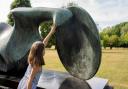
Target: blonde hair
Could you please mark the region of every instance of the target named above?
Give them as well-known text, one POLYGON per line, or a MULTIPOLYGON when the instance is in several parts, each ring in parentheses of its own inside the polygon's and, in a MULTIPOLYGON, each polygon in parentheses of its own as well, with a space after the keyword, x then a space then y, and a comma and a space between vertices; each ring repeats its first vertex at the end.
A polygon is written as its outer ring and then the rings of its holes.
POLYGON ((44 46, 43 42, 41 41, 37 41, 33 43, 30 50, 28 58, 28 63, 32 65, 35 65, 40 66, 45 65, 43 56, 44 46))

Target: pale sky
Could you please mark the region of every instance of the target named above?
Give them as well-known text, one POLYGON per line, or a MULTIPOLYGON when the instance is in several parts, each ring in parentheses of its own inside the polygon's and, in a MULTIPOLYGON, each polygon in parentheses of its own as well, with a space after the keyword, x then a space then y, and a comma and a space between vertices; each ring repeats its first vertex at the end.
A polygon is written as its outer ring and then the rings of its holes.
MULTIPOLYGON (((97 24, 99 24, 99 27, 102 28, 109 26, 111 26, 117 24, 121 22, 128 21, 128 0, 30 0, 32 5, 32 7, 60 7, 66 5, 68 2, 73 1, 77 3, 77 4, 87 10, 92 17, 96 23, 97 24)), ((7 20, 7 16, 10 11, 10 4, 11 4, 13 0, 0 0, 0 22, 6 22, 7 20)))

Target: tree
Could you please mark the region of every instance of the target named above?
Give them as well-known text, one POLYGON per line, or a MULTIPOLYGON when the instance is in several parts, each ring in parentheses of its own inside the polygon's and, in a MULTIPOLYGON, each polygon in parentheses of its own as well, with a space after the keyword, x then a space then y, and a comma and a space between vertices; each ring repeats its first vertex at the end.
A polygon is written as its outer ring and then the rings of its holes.
POLYGON ((118 46, 119 38, 117 35, 112 35, 111 37, 110 35, 108 42, 110 49, 112 49, 112 47, 117 47, 118 46))
MULTIPOLYGON (((18 7, 31 7, 31 5, 30 0, 14 0, 11 5, 10 7, 10 11, 11 10, 18 7)), ((8 15, 8 23, 13 26, 14 24, 14 22, 13 17, 11 11, 8 15)))
POLYGON ((127 38, 128 40, 127 36, 128 30, 128 22, 124 22, 122 23, 121 23, 111 27, 107 27, 102 30, 102 32, 100 32, 100 35, 102 44, 104 47, 109 46, 112 50, 112 47, 128 47, 127 38))
POLYGON ((103 41, 102 39, 103 46, 106 50, 107 45, 108 47, 109 36, 107 34, 103 36, 103 41))
POLYGON ((121 35, 123 35, 128 32, 128 24, 126 24, 126 25, 122 27, 121 31, 121 35))
MULTIPOLYGON (((45 22, 41 24, 40 27, 41 36, 44 38, 45 38, 47 34, 48 34, 51 29, 52 22, 45 22)), ((55 33, 49 41, 47 47, 49 48, 53 45, 55 45, 55 33)))
POLYGON ((125 35, 124 33, 120 38, 120 45, 123 47, 128 47, 128 31, 125 35))

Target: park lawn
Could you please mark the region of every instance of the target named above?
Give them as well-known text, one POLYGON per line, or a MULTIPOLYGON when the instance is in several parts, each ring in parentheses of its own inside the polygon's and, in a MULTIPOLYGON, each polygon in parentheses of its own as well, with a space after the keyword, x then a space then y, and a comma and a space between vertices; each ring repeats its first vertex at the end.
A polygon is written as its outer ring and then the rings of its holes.
MULTIPOLYGON (((108 49, 102 50, 102 59, 100 67, 96 75, 96 76, 104 78, 109 79, 109 84, 115 87, 113 88, 116 89, 128 89, 128 49, 124 48, 113 48, 112 50, 108 49)), ((46 69, 61 71, 66 71, 64 67, 63 66, 60 61, 57 53, 56 50, 46 49, 45 57, 44 55, 46 65, 43 67, 46 69)))

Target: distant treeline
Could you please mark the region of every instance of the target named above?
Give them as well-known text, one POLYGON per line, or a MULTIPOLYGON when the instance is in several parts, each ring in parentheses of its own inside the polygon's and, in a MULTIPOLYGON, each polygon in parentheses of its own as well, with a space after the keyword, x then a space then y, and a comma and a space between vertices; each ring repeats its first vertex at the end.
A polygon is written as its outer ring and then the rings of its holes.
POLYGON ((121 23, 111 27, 107 27, 102 30, 102 32, 100 32, 101 44, 104 48, 109 47, 112 49, 112 47, 128 47, 128 22, 125 22, 121 23))

